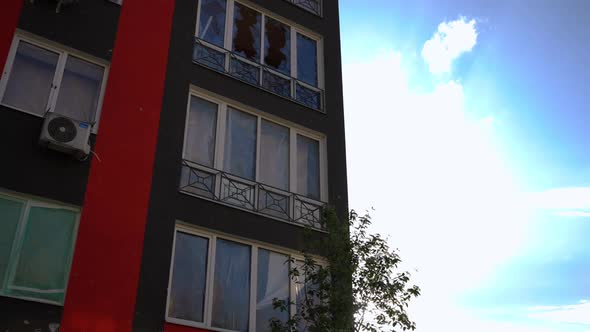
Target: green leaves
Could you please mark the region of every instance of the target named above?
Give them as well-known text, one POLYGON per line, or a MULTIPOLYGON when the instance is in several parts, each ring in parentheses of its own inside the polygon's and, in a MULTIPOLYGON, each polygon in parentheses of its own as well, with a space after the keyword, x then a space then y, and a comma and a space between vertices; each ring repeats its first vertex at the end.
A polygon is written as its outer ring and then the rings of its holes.
POLYGON ((409 286, 410 272, 397 272, 401 259, 397 251, 390 248, 386 240, 379 234, 369 234, 368 229, 371 224, 370 214, 359 216, 353 209, 350 213, 348 223, 340 222, 332 208, 324 212, 324 220, 328 233, 316 251, 322 252, 327 261, 327 265, 322 265, 307 253, 302 264, 291 260, 291 278, 296 282, 298 294, 297 298, 288 303, 284 301, 272 301, 275 309, 283 311, 296 307, 296 311, 286 323, 273 318, 269 323, 273 332, 358 332, 362 331, 374 332, 415 330, 416 326, 406 313, 410 300, 420 295, 420 288, 415 285, 409 286))

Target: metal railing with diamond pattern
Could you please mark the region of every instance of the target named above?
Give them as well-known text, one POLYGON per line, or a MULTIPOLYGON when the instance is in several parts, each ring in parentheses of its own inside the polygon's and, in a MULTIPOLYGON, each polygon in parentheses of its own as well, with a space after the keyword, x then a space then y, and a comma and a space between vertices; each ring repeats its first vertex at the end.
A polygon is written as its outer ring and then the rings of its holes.
POLYGON ((230 51, 220 47, 212 45, 204 41, 199 38, 195 38, 195 43, 193 53, 193 61, 198 64, 202 65, 268 91, 285 98, 289 99, 314 110, 325 113, 324 100, 324 91, 314 86, 308 84, 279 72, 265 65, 244 58, 230 51))
POLYGON ((285 0, 299 7, 316 15, 320 16, 322 15, 321 6, 321 0, 285 0))
POLYGON ((322 221, 322 213, 325 203, 246 179, 221 171, 185 160, 182 165, 180 192, 209 199, 285 221, 325 231, 322 221))

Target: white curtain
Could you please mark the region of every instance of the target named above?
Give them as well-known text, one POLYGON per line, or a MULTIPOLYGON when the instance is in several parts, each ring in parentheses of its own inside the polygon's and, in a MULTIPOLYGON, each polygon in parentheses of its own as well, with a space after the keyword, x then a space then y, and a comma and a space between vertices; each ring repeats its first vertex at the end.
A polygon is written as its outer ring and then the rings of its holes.
POLYGON ((289 128, 278 125, 268 121, 262 120, 261 127, 260 157, 259 172, 261 182, 285 190, 289 190, 289 128))
POLYGON ((90 122, 94 122, 100 96, 102 80, 104 73, 104 68, 69 55, 60 85, 55 112, 69 117, 75 119, 90 122))
POLYGON ((185 157, 189 160, 206 166, 213 167, 214 163, 215 145, 218 105, 200 98, 192 96, 191 100, 189 116, 187 128, 186 140, 185 157))
POLYGON ((250 279, 250 247, 248 246, 229 241, 218 239, 216 246, 215 271, 213 293, 212 326, 235 331, 248 331, 249 319, 250 279))
POLYGON ((256 173, 256 149, 257 121, 256 117, 228 107, 227 113, 226 132, 224 149, 224 169, 230 173, 247 179, 254 180, 256 173))
POLYGON ((284 323, 289 317, 289 311, 282 312, 278 309, 274 309, 273 304, 274 299, 285 301, 288 306, 289 300, 289 267, 288 256, 262 249, 259 249, 258 254, 257 289, 256 324, 256 332, 263 332, 270 331, 269 324, 272 318, 281 319, 284 323))
POLYGON ((59 56, 58 54, 49 51, 21 41, 17 49, 9 78, 2 101, 5 104, 27 111, 42 115, 46 112, 50 92, 59 56))

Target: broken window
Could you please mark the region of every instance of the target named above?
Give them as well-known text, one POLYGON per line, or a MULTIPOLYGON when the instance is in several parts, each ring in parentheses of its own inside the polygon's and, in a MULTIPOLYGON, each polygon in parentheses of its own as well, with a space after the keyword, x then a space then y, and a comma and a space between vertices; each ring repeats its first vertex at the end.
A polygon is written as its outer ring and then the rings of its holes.
POLYGON ((233 43, 233 51, 238 54, 246 58, 257 62, 260 61, 261 21, 261 14, 250 8, 237 3, 236 2, 234 10, 233 43))
POLYGON ((265 55, 264 60, 265 64, 270 66, 285 74, 290 75, 290 27, 269 17, 266 17, 265 28, 265 55))

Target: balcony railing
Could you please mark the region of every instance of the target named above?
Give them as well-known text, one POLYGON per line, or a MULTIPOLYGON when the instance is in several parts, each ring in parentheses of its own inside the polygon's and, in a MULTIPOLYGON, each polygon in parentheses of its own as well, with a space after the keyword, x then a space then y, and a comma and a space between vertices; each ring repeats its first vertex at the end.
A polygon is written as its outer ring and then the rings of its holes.
POLYGON ((224 73, 247 83, 261 88, 282 97, 292 100, 309 108, 322 112, 324 112, 324 94, 323 90, 281 73, 265 65, 252 61, 223 48, 208 43, 196 37, 193 55, 193 61, 214 70, 224 73))
POLYGON ((286 1, 291 3, 308 11, 319 16, 321 16, 322 15, 321 10, 321 0, 286 0, 286 1))
POLYGON ((321 230, 325 230, 322 220, 322 213, 325 203, 246 179, 185 160, 182 164, 182 171, 180 187, 181 192, 202 197, 234 206, 243 209, 268 216, 288 222, 321 230))

